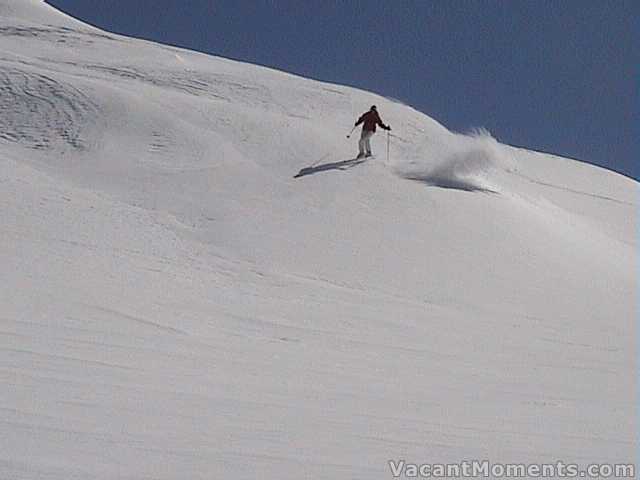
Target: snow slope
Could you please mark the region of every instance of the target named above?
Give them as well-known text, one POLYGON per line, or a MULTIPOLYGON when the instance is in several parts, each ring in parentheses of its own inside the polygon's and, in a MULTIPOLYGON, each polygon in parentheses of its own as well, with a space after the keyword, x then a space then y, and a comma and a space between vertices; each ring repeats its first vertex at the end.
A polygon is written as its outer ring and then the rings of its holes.
POLYGON ((392 478, 387 461, 448 462, 485 458, 495 462, 631 462, 635 446, 636 182, 585 163, 501 145, 486 133, 456 135, 420 112, 364 91, 309 80, 273 70, 101 32, 64 15, 38 0, 0 0, 0 283, 0 377, 0 479, 392 478), (385 132, 374 136, 375 160, 354 162, 355 142, 345 138, 355 119, 373 103, 394 130, 387 162, 385 132))

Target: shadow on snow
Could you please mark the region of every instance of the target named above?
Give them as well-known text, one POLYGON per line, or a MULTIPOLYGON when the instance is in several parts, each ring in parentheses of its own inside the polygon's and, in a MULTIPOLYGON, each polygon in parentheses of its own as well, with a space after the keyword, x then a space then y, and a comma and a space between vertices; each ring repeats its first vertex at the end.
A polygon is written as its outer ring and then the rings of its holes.
POLYGON ((463 191, 466 192, 478 192, 495 194, 499 194, 500 192, 481 185, 468 180, 451 178, 428 177, 414 176, 404 176, 406 179, 419 182, 431 187, 463 191))
POLYGON ((340 170, 344 171, 354 167, 366 161, 367 160, 363 158, 359 159, 354 158, 354 159, 345 160, 337 162, 326 163, 315 166, 306 167, 300 170, 293 178, 298 178, 309 175, 315 174, 321 172, 332 170, 340 170))

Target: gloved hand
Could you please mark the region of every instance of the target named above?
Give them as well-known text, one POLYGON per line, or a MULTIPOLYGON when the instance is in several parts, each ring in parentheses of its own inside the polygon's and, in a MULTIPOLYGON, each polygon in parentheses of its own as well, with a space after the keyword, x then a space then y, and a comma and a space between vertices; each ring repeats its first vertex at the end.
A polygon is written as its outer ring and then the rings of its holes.
POLYGON ((387 131, 391 131, 391 127, 389 126, 387 126, 386 129, 387 131))

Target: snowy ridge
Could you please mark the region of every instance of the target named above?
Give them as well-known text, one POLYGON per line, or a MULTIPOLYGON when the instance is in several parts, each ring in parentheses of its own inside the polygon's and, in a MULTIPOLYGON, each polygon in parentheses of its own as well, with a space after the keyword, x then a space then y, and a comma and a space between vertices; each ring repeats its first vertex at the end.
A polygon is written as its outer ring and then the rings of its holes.
POLYGON ((42 0, 3 0, 0 4, 0 16, 8 25, 4 27, 2 31, 6 35, 22 34, 31 37, 37 36, 39 32, 46 31, 51 27, 79 27, 85 30, 95 30, 94 28, 79 21, 67 15, 48 5, 42 0), (24 27, 25 24, 32 24, 29 28, 24 27))
POLYGON ((101 32, 36 1, 0 0, 0 284, 0 364, 0 377, 5 388, 0 396, 0 478, 30 479, 391 478, 387 460, 442 463, 487 458, 494 462, 631 462, 635 448, 635 359, 637 181, 587 164, 501 144, 485 131, 458 135, 410 107, 365 91, 309 80, 278 71, 101 32), (355 138, 345 139, 355 119, 373 103, 393 128, 388 162, 386 131, 373 138, 375 160, 355 161, 355 138))

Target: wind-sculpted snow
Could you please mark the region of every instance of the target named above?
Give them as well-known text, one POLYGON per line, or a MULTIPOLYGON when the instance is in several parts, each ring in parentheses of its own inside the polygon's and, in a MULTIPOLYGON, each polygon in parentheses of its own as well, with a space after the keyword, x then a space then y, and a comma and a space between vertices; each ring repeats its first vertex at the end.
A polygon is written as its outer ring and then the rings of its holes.
POLYGON ((515 164, 508 151, 502 146, 486 131, 481 130, 467 135, 455 134, 448 136, 443 136, 430 140, 429 145, 419 144, 414 146, 414 151, 409 150, 407 157, 399 160, 394 164, 395 171, 402 177, 413 180, 420 181, 432 186, 470 191, 482 191, 501 192, 500 176, 514 169, 515 164))
POLYGON ((72 85, 58 81, 46 75, 4 65, 0 72, 0 135, 0 140, 17 143, 29 148, 45 150, 58 147, 80 150, 85 148, 85 139, 82 135, 83 128, 95 121, 98 111, 96 106, 90 98, 72 85))
POLYGON ((244 102, 250 105, 268 100, 269 90, 262 86, 247 82, 241 83, 235 78, 227 75, 203 74, 199 72, 179 70, 157 71, 140 69, 130 65, 126 66, 100 65, 89 64, 87 65, 74 65, 85 69, 89 71, 103 73, 121 80, 131 80, 162 88, 172 89, 202 98, 208 98, 230 102, 244 102))
POLYGON ((54 42, 58 44, 71 47, 84 46, 92 46, 96 41, 105 40, 116 40, 112 36, 101 34, 91 30, 76 29, 62 26, 57 27, 53 26, 44 26, 40 27, 30 26, 6 26, 0 26, 0 38, 7 37, 27 38, 47 43, 54 42))

